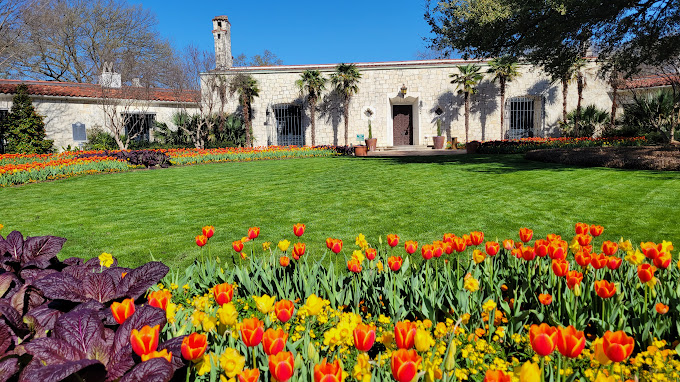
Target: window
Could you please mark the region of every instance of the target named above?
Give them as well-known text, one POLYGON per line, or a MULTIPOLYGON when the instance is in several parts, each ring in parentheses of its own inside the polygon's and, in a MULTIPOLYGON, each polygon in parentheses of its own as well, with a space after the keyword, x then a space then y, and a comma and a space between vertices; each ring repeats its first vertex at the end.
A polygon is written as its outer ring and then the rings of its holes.
POLYGON ((508 139, 516 139, 533 137, 534 133, 534 98, 526 97, 517 97, 509 100, 509 120, 508 139))
POLYGON ((280 146, 289 146, 291 145, 304 146, 305 142, 304 132, 302 126, 302 112, 300 106, 291 104, 283 104, 281 105, 273 105, 273 109, 276 121, 276 129, 278 138, 277 143, 280 146))
POLYGON ((78 123, 72 124, 73 140, 76 141, 85 141, 87 140, 86 129, 85 125, 79 122, 78 123))
POLYGON ((123 114, 125 121, 125 136, 134 136, 133 140, 146 142, 150 142, 150 131, 154 124, 155 120, 155 114, 133 113, 123 114))
POLYGON ((8 119, 9 111, 5 109, 0 109, 0 154, 4 154, 5 152, 5 133, 4 128, 5 130, 4 124, 7 119, 8 119))

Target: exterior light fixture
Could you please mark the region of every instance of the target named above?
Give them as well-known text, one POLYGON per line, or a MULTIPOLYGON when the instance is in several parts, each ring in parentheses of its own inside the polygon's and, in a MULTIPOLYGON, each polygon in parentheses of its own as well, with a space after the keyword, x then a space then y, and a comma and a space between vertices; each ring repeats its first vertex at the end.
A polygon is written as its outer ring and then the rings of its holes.
POLYGON ((407 87, 403 84, 400 90, 401 95, 404 96, 407 94, 407 87))

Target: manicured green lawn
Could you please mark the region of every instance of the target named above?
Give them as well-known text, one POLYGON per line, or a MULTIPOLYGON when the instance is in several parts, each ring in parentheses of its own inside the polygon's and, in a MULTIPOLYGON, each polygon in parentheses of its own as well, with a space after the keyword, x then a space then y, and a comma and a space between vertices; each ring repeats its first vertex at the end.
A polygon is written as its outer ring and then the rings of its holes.
POLYGON ((313 255, 325 250, 324 239, 329 236, 343 239, 346 248, 353 249, 356 234, 364 233, 369 242, 377 245, 378 236, 396 232, 403 240, 412 239, 422 243, 439 239, 446 232, 461 234, 474 230, 483 230, 489 239, 517 238, 519 227, 532 227, 538 237, 553 232, 572 238, 574 222, 598 223, 605 227, 605 237, 614 240, 622 236, 635 242, 670 240, 680 243, 680 216, 677 197, 680 193, 680 173, 576 168, 526 161, 518 156, 455 156, 381 159, 323 158, 201 165, 118 174, 86 176, 53 182, 0 189, 0 223, 5 225, 2 235, 16 229, 29 236, 54 235, 68 238, 61 256, 94 257, 105 251, 114 254, 127 266, 138 265, 154 257, 176 267, 188 265, 200 252, 194 241, 202 226, 212 224, 216 229, 211 252, 225 258, 232 255, 231 242, 245 235, 249 226, 261 226, 261 239, 275 243, 286 237, 293 242, 292 225, 299 222, 307 223, 307 231, 302 238, 313 255))

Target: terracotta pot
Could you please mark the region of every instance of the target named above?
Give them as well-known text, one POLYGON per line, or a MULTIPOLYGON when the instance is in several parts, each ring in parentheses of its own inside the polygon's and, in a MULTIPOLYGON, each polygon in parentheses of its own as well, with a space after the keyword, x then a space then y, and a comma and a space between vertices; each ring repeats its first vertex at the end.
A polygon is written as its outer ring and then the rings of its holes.
POLYGON ((477 151, 480 145, 480 142, 476 141, 471 141, 473 142, 467 142, 465 145, 466 149, 468 154, 475 154, 477 151))
POLYGON ((367 146, 359 145, 354 147, 355 151, 355 156, 367 156, 367 146))
POLYGON ((377 138, 371 138, 369 139, 365 139, 366 146, 368 147, 368 151, 375 151, 376 149, 377 142, 377 138))
POLYGON ((444 147, 444 146, 446 138, 445 136, 435 136, 433 137, 434 149, 438 150, 441 149, 445 148, 444 147))

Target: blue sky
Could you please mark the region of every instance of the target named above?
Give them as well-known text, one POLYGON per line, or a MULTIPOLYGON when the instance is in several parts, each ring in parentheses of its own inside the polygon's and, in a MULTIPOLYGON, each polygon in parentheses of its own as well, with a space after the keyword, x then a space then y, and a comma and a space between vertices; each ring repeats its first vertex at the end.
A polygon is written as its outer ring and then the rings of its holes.
POLYGON ((352 0, 334 2, 305 0, 291 1, 274 1, 154 0, 130 0, 131 3, 139 3, 156 14, 158 21, 158 31, 180 48, 192 43, 202 49, 214 50, 211 21, 214 16, 227 15, 232 25, 232 54, 236 56, 241 53, 251 56, 267 49, 276 54, 286 64, 322 64, 326 63, 392 61, 416 59, 417 51, 426 51, 426 44, 422 38, 430 36, 430 29, 424 20, 425 0, 362 1, 352 0))

